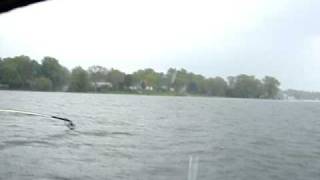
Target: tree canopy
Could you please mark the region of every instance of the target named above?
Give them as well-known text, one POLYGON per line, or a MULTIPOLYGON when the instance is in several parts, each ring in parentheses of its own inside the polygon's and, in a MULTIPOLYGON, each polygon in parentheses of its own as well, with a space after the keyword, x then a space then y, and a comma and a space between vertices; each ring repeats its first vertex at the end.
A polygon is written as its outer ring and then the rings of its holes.
POLYGON ((42 67, 41 71, 44 76, 51 80, 53 90, 59 90, 68 82, 69 78, 69 71, 64 67, 60 65, 57 59, 50 57, 44 57, 44 58, 42 61, 42 67))
POLYGON ((84 69, 79 66, 79 67, 74 68, 71 73, 71 78, 70 82, 69 91, 78 92, 88 92, 90 89, 90 85, 88 72, 84 70, 84 69))
POLYGON ((60 91, 87 92, 91 91, 102 92, 124 91, 128 93, 165 93, 179 95, 199 95, 225 97, 254 98, 266 98, 271 99, 276 98, 279 93, 280 82, 275 78, 270 76, 266 76, 261 80, 252 75, 241 74, 237 76, 230 76, 226 79, 219 77, 206 77, 200 74, 189 72, 185 69, 181 69, 169 68, 167 72, 163 73, 150 68, 135 71, 131 74, 127 74, 117 69, 104 67, 99 65, 91 66, 86 70, 79 66, 73 69, 71 74, 68 69, 61 65, 57 59, 48 56, 43 58, 41 63, 28 57, 23 55, 14 57, 0 58, 0 87, 7 87, 10 89, 35 90, 44 91, 60 91))

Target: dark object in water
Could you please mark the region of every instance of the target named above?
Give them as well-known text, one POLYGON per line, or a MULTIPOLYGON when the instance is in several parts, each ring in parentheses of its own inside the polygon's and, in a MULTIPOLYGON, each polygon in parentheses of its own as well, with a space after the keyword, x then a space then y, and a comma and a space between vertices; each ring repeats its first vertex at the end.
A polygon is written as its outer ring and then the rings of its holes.
POLYGON ((6 12, 16 8, 25 6, 35 3, 44 1, 46 0, 0 0, 0 13, 6 12))
POLYGON ((62 120, 68 123, 66 125, 70 130, 74 130, 75 126, 75 124, 70 120, 66 118, 63 118, 55 116, 51 116, 52 118, 62 120))
POLYGON ((43 117, 56 119, 61 120, 65 122, 66 122, 66 126, 71 130, 74 130, 75 128, 75 124, 69 119, 56 116, 47 115, 43 114, 36 113, 23 111, 11 110, 6 110, 0 109, 0 112, 15 113, 28 115, 35 116, 39 116, 43 117))

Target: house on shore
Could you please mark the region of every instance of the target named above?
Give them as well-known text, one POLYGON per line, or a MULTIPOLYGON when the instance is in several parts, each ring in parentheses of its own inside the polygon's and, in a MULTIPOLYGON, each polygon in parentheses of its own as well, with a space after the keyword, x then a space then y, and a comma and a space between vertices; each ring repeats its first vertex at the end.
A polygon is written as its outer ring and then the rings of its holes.
POLYGON ((92 85, 93 86, 95 91, 97 92, 110 90, 113 86, 111 82, 93 82, 92 85))

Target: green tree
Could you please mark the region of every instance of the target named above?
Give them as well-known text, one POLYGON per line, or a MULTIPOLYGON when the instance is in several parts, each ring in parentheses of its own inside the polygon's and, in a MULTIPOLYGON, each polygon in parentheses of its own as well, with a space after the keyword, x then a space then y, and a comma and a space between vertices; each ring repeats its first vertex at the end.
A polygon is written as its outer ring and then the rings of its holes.
POLYGON ((227 83, 223 78, 219 77, 214 77, 216 78, 210 78, 205 81, 205 90, 207 95, 214 96, 219 96, 221 97, 226 96, 228 84, 227 83))
POLYGON ((52 84, 51 80, 45 77, 38 77, 40 78, 36 78, 33 83, 32 88, 34 90, 47 91, 51 91, 52 89, 52 84))
POLYGON ((90 88, 89 76, 87 72, 88 71, 86 71, 80 67, 77 67, 73 69, 71 74, 71 78, 70 82, 69 91, 76 92, 85 92, 89 91, 91 87, 90 88))
POLYGON ((254 76, 250 76, 243 74, 242 74, 235 77, 229 77, 229 90, 228 94, 232 97, 251 98, 260 98, 262 95, 262 84, 260 80, 255 78, 254 76))
POLYGON ((97 90, 97 83, 100 82, 106 82, 107 80, 109 71, 104 67, 100 66, 99 66, 95 65, 97 66, 92 66, 88 68, 88 71, 90 80, 94 85, 95 90, 97 90))
POLYGON ((176 92, 181 93, 185 93, 187 89, 188 83, 189 85, 190 80, 188 76, 188 72, 184 69, 178 70, 173 69, 169 69, 168 72, 169 77, 171 74, 172 80, 171 87, 173 87, 174 88, 176 92))
POLYGON ((174 88, 174 89, 177 93, 181 93, 183 94, 187 92, 193 94, 201 94, 205 92, 205 77, 199 74, 195 74, 184 69, 177 70, 173 68, 169 68, 165 76, 166 80, 169 85, 168 87, 174 88))
POLYGON ((91 80, 94 82, 105 82, 107 78, 107 76, 109 72, 107 69, 107 68, 100 66, 94 65, 96 66, 92 66, 88 68, 88 72, 91 80))
POLYGON ((32 60, 27 56, 17 56, 13 58, 6 58, 2 61, 1 66, 0 72, 1 82, 8 85, 10 89, 29 89, 31 85, 34 78, 39 75, 40 69, 39 71, 40 66, 39 65, 36 61, 32 60))
POLYGON ((133 75, 129 74, 127 74, 126 76, 125 74, 124 81, 124 85, 127 89, 128 88, 133 85, 133 75))
POLYGON ((197 74, 192 73, 188 73, 187 76, 187 85, 188 83, 187 90, 188 92, 194 94, 204 94, 205 92, 205 80, 204 76, 197 74))
POLYGON ((113 90, 123 90, 125 75, 126 74, 120 71, 115 69, 111 69, 107 76, 107 79, 111 84, 112 82, 113 90))
POLYGON ((262 79, 263 85, 263 96, 264 98, 268 98, 272 99, 276 97, 279 91, 280 82, 275 78, 270 76, 266 76, 262 79))
POLYGON ((160 83, 162 74, 157 72, 150 68, 146 68, 148 69, 139 70, 133 73, 133 78, 135 83, 138 84, 142 85, 143 82, 144 84, 144 86, 152 86, 154 89, 159 90, 160 86, 160 83))
POLYGON ((175 82, 176 77, 177 73, 177 70, 173 68, 169 68, 166 74, 166 76, 168 80, 168 86, 172 87, 175 82))
POLYGON ((64 67, 59 64, 58 60, 52 57, 44 57, 44 58, 42 61, 42 68, 41 66, 42 74, 45 78, 46 77, 52 81, 53 90, 60 90, 64 87, 63 86, 67 84, 69 79, 69 71, 64 67))
POLYGON ((21 79, 20 75, 17 70, 17 66, 14 62, 13 64, 12 58, 5 58, 2 64, 0 72, 2 78, 2 82, 3 84, 7 84, 11 89, 20 88, 22 83, 22 79, 21 79))
POLYGON ((160 73, 160 76, 158 84, 159 90, 163 92, 169 91, 169 89, 171 86, 171 77, 166 74, 162 73, 160 73))
POLYGON ((199 88, 196 82, 192 81, 188 83, 187 88, 188 89, 186 89, 188 93, 195 94, 197 94, 199 92, 199 88))

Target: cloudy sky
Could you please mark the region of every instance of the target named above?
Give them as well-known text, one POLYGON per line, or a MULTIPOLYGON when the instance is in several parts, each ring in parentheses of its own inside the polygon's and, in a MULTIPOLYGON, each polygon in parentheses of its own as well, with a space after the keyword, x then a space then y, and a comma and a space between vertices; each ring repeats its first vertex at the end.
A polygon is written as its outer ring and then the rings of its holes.
POLYGON ((158 71, 165 71, 170 67, 183 68, 196 73, 200 73, 206 76, 228 76, 243 73, 255 75, 260 78, 266 75, 276 76, 282 83, 282 89, 290 88, 320 91, 320 20, 320 1, 316 0, 217 0, 130 0, 53 0, 15 10, 0 16, 0 57, 9 57, 23 54, 40 61, 45 56, 52 56, 58 59, 60 63, 70 68, 80 65, 85 68, 95 64, 116 68, 129 73, 142 68, 151 67, 158 71))

